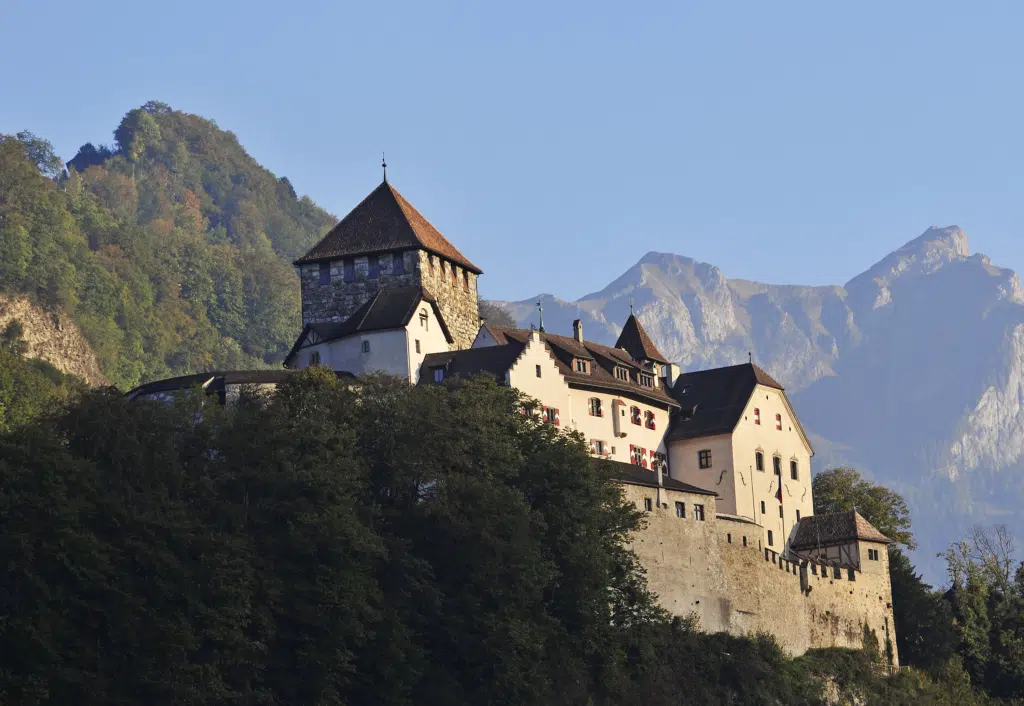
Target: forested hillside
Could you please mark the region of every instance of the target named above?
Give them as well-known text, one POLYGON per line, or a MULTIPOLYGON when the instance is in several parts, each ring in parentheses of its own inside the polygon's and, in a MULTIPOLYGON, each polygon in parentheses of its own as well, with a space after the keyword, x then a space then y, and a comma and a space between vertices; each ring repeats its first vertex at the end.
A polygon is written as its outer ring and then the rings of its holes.
POLYGON ((48 142, 29 133, 0 137, 0 292, 28 297, 46 309, 62 311, 79 325, 96 354, 104 377, 123 389, 147 380, 204 369, 262 367, 280 361, 292 343, 300 320, 297 280, 289 262, 311 245, 336 220, 306 197, 299 198, 287 178, 274 176, 246 153, 234 135, 208 120, 152 102, 129 112, 115 131, 113 147, 85 144, 65 168, 48 142))

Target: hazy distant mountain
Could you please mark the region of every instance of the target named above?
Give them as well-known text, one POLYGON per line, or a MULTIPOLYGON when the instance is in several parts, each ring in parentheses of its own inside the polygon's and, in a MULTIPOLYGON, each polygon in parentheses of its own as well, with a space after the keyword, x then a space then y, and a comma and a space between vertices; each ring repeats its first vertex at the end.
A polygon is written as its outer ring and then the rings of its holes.
POLYGON ((943 566, 934 556, 974 523, 1006 523, 1024 538, 1024 521, 1017 510, 1024 501, 1024 294, 1015 272, 993 266, 987 256, 971 255, 961 228, 931 228, 841 287, 776 286, 726 278, 717 267, 677 255, 650 253, 601 291, 569 303, 547 294, 504 305, 523 326, 537 323, 536 301, 542 302, 546 330, 570 332, 573 318, 582 318, 587 338, 612 343, 628 313, 630 296, 639 317, 664 354, 689 370, 746 361, 748 352, 786 386, 801 417, 816 442, 815 468, 850 463, 907 495, 921 544, 915 558, 930 579, 941 583, 943 566))

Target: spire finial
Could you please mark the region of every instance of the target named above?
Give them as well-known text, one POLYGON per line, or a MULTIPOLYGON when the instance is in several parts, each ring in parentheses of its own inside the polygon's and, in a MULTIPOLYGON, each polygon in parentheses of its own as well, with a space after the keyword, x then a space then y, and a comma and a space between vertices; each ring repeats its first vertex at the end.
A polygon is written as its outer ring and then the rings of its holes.
POLYGON ((384 157, 384 153, 382 151, 382 161, 383 175, 383 179, 384 183, 387 183, 387 177, 386 173, 387 165, 384 157))
POLYGON ((629 298, 630 314, 633 315, 634 313, 633 297, 630 293, 629 298))
POLYGON ((539 314, 539 330, 542 334, 544 332, 543 315, 543 309, 542 304, 540 300, 538 300, 537 305, 538 310, 539 314))
POLYGON ((748 351, 748 363, 752 364, 752 352, 748 351))

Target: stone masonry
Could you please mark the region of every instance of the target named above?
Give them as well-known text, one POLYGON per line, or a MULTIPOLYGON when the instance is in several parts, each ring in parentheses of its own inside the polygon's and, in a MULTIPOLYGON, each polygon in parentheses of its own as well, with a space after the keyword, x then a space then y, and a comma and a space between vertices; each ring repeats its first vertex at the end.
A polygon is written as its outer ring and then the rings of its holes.
POLYGON ((332 260, 330 264, 330 283, 320 284, 320 263, 301 264, 300 275, 303 325, 314 323, 343 322, 381 289, 408 286, 422 286, 426 292, 435 298, 445 322, 454 339, 453 350, 471 347, 479 326, 476 274, 425 250, 408 250, 401 253, 381 253, 376 255, 379 265, 378 277, 370 277, 369 256, 332 260), (395 261, 402 257, 403 273, 395 274, 395 261), (345 280, 345 263, 350 261, 352 278, 345 280))

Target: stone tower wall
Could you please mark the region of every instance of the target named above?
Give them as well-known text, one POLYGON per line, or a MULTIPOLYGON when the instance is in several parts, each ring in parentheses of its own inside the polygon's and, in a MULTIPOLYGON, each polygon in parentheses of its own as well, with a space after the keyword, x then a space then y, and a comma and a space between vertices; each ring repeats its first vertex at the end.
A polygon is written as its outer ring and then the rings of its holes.
POLYGON ((421 286, 437 300, 440 311, 454 339, 453 349, 470 348, 479 328, 477 289, 477 275, 451 262, 421 250, 411 250, 401 253, 379 253, 379 273, 377 277, 370 277, 368 256, 346 258, 354 264, 354 278, 346 282, 344 275, 344 259, 331 260, 330 265, 330 283, 320 284, 320 263, 302 264, 300 271, 302 318, 303 325, 314 323, 343 322, 381 289, 408 286, 421 286), (395 263, 398 258, 402 258, 405 272, 395 275, 395 263))
POLYGON ((480 326, 478 306, 477 283, 477 275, 453 263, 423 251, 419 251, 418 271, 423 288, 437 300, 439 308, 454 340, 452 350, 471 348, 480 326))
POLYGON ((330 283, 321 285, 319 276, 320 270, 319 263, 302 264, 300 273, 302 315, 302 324, 317 323, 344 322, 363 304, 382 288, 419 285, 418 264, 418 251, 410 250, 403 253, 379 253, 379 276, 374 278, 369 277, 369 261, 367 256, 348 258, 354 265, 354 278, 351 282, 344 279, 344 259, 331 260, 330 265, 330 283), (394 263, 399 257, 404 260, 404 274, 394 274, 394 263))

